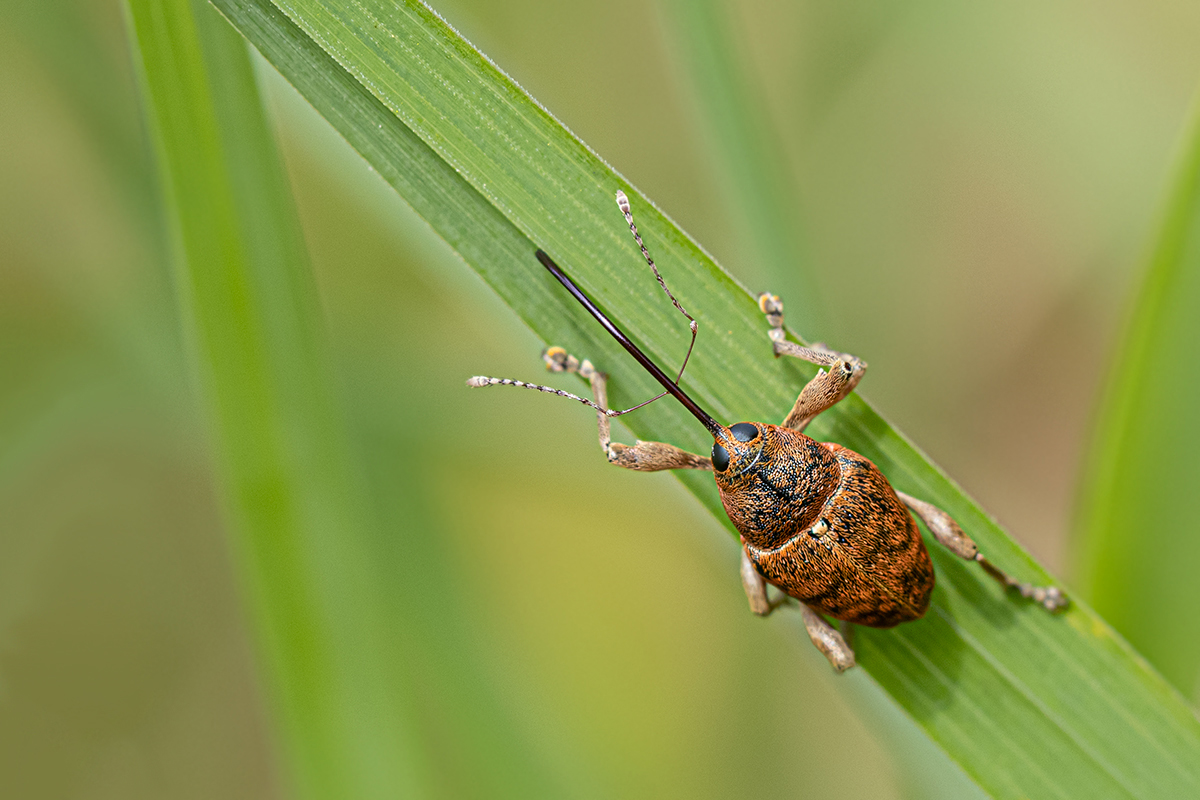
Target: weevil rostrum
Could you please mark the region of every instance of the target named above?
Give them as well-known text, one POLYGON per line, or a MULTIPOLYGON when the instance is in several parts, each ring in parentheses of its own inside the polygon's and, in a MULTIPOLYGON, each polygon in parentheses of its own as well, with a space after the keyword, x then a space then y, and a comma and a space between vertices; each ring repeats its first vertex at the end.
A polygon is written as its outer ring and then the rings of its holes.
POLYGON ((886 629, 925 615, 935 580, 931 561, 912 514, 921 519, 937 541, 959 557, 977 562, 994 579, 1053 612, 1068 602, 1061 590, 1017 581, 993 565, 947 513, 929 503, 896 491, 870 460, 836 443, 816 441, 803 433, 810 421, 854 391, 868 367, 861 359, 817 345, 803 346, 787 341, 780 298, 764 292, 758 299, 775 356, 793 356, 818 365, 818 373, 804 388, 781 425, 743 421, 727 427, 718 423, 680 388, 679 383, 696 340, 697 324, 667 287, 637 230, 626 194, 618 190, 616 200, 641 251, 667 297, 689 321, 693 340, 678 375, 672 380, 619 330, 542 250, 535 255, 585 309, 663 386, 663 394, 632 408, 618 411, 607 408, 606 375, 586 359, 580 360, 559 347, 548 347, 543 356, 550 371, 576 373, 591 383, 593 401, 559 389, 521 381, 479 376, 467 380, 470 387, 505 385, 529 388, 577 400, 597 410, 600 445, 611 464, 639 471, 693 469, 713 471, 725 510, 742 538, 741 578, 752 612, 764 616, 795 598, 812 641, 839 673, 855 665, 854 653, 842 632, 825 619, 886 629), (669 394, 679 401, 713 436, 711 456, 694 455, 667 443, 639 441, 630 446, 610 441, 610 420, 669 394), (766 585, 776 586, 783 594, 771 600, 766 585))

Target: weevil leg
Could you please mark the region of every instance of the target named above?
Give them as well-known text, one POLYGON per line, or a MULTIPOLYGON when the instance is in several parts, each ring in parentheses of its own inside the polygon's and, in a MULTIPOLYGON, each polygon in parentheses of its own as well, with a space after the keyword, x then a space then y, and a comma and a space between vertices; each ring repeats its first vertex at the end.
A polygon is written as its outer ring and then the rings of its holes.
POLYGON ((804 387, 791 411, 781 425, 802 432, 815 416, 834 405, 854 390, 865 373, 868 365, 853 355, 833 351, 818 343, 810 346, 803 346, 786 340, 786 332, 783 327, 783 304, 777 296, 767 293, 759 295, 759 305, 771 327, 768 332, 776 356, 786 355, 799 358, 822 367, 814 378, 804 387))
MULTIPOLYGON (((845 626, 846 634, 833 627, 821 616, 803 603, 799 604, 805 628, 813 643, 839 673, 855 665, 854 652, 847 639, 850 628, 847 623, 840 623, 845 626)), ((754 567, 744 545, 742 549, 740 570, 743 587, 747 596, 752 612, 760 616, 767 616, 777 608, 790 602, 791 598, 783 593, 774 601, 770 600, 767 591, 767 583, 754 567)))
POLYGON ((743 587, 748 599, 752 612, 760 616, 768 616, 777 608, 788 603, 791 599, 785 594, 781 594, 773 601, 769 599, 766 581, 755 568, 743 544, 741 553, 740 572, 743 587))
MULTIPOLYGON (((666 443, 639 441, 632 445, 611 442, 610 421, 608 414, 598 410, 597 415, 599 442, 609 462, 621 467, 641 471, 656 471, 674 469, 691 469, 712 470, 710 457, 693 454, 666 443)), ((580 360, 570 355, 562 347, 552 346, 545 351, 543 358, 548 369, 555 372, 568 372, 578 374, 589 382, 593 392, 595 404, 599 409, 607 409, 606 375, 595 368, 588 359, 580 360)))
POLYGON ((837 672, 845 672, 856 664, 854 652, 841 633, 815 611, 801 602, 800 608, 806 630, 814 645, 827 659, 837 672))
POLYGON ((1024 597, 1033 600, 1051 612, 1056 611, 1068 605, 1070 601, 1058 587, 1043 587, 1016 580, 991 563, 979 550, 973 540, 965 534, 949 514, 933 505, 898 491, 897 496, 924 522, 939 543, 961 558, 977 562, 992 577, 1005 587, 1015 589, 1024 597))

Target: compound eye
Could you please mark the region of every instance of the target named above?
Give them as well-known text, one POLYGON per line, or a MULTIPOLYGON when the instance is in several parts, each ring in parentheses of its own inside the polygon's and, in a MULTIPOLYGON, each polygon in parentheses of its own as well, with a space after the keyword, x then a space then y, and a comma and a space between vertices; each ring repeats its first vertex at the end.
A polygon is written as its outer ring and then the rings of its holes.
POLYGON ((725 471, 729 465, 729 454, 727 450, 718 443, 714 443, 712 450, 712 461, 714 468, 718 471, 725 471))
POLYGON ((739 423, 730 427, 730 431, 736 440, 740 442, 750 442, 759 435, 757 426, 751 423, 739 423))

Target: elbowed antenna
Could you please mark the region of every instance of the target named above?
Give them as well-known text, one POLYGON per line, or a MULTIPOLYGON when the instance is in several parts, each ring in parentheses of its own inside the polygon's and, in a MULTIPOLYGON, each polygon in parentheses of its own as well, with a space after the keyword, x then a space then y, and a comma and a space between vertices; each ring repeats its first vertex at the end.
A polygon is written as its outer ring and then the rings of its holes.
POLYGON ((571 294, 643 367, 649 373, 674 397, 716 438, 721 438, 722 428, 711 416, 700 407, 647 356, 605 315, 595 305, 544 251, 538 249, 536 253, 538 259, 548 271, 558 279, 571 294))

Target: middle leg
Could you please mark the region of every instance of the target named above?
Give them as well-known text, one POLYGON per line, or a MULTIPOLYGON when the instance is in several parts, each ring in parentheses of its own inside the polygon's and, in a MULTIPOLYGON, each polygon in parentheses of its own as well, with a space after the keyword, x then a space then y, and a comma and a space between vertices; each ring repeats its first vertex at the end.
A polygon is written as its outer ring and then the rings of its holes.
MULTIPOLYGON (((856 664, 854 652, 844 636, 818 613, 802 602, 799 605, 806 631, 813 643, 840 674, 856 664)), ((766 581, 755 568, 743 545, 740 570, 742 582, 752 611, 759 616, 767 616, 777 608, 790 602, 791 598, 783 593, 773 602, 768 598, 766 581)))

